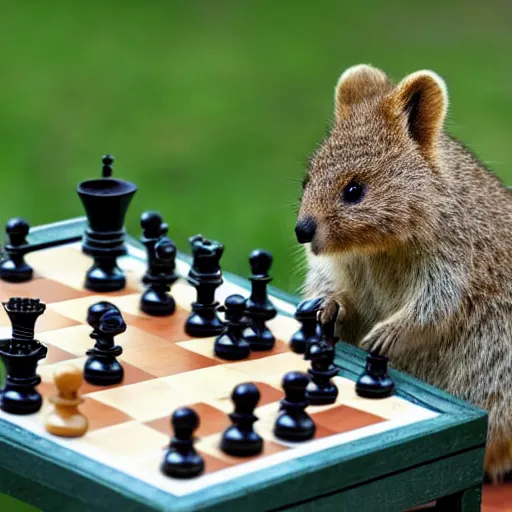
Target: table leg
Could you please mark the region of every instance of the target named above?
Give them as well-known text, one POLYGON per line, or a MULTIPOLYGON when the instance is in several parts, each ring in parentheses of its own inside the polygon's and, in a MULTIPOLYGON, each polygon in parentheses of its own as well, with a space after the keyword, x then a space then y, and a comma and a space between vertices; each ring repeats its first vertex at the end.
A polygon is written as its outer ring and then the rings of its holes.
POLYGON ((481 484, 460 492, 437 500, 436 511, 445 512, 480 512, 481 508, 482 488, 481 484))

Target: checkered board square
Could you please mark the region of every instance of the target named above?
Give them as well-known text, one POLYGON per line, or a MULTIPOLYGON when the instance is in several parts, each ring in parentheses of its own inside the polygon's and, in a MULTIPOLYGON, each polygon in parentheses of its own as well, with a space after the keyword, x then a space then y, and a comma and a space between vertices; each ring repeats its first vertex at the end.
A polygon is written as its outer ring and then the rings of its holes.
MULTIPOLYGON (((182 278, 171 289, 177 304, 175 315, 165 318, 150 317, 139 310, 142 276, 145 270, 144 253, 134 247, 118 261, 127 274, 127 286, 123 291, 101 295, 83 289, 84 275, 93 261, 82 253, 79 244, 69 244, 32 253, 26 258, 35 270, 34 280, 20 284, 0 283, 0 300, 14 296, 38 297, 47 304, 47 309, 36 325, 37 338, 49 348, 47 358, 40 363, 38 370, 42 380, 39 390, 45 399, 54 394, 53 373, 61 364, 72 364, 83 369, 86 350, 92 346, 91 330, 85 321, 87 307, 101 300, 111 301, 119 307, 128 325, 126 332, 115 339, 124 349, 120 358, 125 370, 125 379, 121 385, 100 387, 84 383, 80 391, 86 400, 80 409, 89 417, 90 427, 85 436, 75 439, 58 438, 44 430, 44 418, 50 406, 47 399, 39 413, 28 416, 16 416, 0 412, 0 419, 51 441, 177 496, 184 495, 323 450, 392 429, 434 417, 436 413, 395 396, 380 400, 368 400, 356 396, 353 382, 341 376, 334 377, 340 393, 335 404, 307 408, 317 426, 315 439, 301 443, 288 443, 277 439, 272 432, 283 393, 280 383, 284 374, 293 370, 306 371, 309 365, 301 356, 290 351, 288 341, 299 325, 290 315, 280 314, 268 324, 278 339, 273 351, 254 353, 246 360, 230 363, 213 355, 214 338, 194 339, 185 334, 183 327, 196 291, 182 278), (232 410, 230 395, 234 387, 243 382, 254 382, 261 392, 261 399, 255 412, 259 419, 254 427, 264 439, 264 452, 256 457, 238 458, 226 455, 218 447, 223 430, 229 425, 228 413, 232 410), (170 419, 173 410, 181 406, 192 406, 201 417, 196 447, 205 460, 204 475, 187 481, 175 480, 160 473, 159 466, 171 436, 170 419)), ((232 293, 248 294, 246 290, 226 280, 216 293, 219 302, 232 293)), ((11 332, 9 321, 4 313, 0 313, 0 335, 7 338, 11 332)), ((294 306, 272 296, 275 305, 285 313, 293 312, 294 306)), ((177 270, 184 277, 188 271, 187 264, 179 260, 177 270)))

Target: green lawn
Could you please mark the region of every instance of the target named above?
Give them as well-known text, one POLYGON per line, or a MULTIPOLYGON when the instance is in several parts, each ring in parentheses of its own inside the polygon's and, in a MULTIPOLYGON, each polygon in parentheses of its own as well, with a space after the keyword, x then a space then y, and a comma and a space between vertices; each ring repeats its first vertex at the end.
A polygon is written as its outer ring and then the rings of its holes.
POLYGON ((248 273, 247 254, 255 247, 266 247, 275 254, 274 284, 293 292, 300 282, 299 255, 294 237, 295 209, 306 158, 325 133, 331 119, 333 88, 340 73, 353 63, 368 62, 383 68, 396 79, 419 68, 432 68, 446 78, 451 98, 449 129, 467 143, 510 184, 512 180, 512 103, 511 96, 512 68, 510 64, 512 4, 491 0, 411 2, 393 0, 296 2, 286 1, 102 1, 76 2, 4 0, 0 5, 0 40, 2 71, 0 89, 1 224, 12 216, 24 216, 33 224, 51 222, 83 214, 74 188, 79 180, 99 175, 101 154, 111 151, 116 157, 116 175, 135 181, 140 188, 127 216, 127 228, 137 236, 139 217, 145 208, 162 212, 180 249, 188 250, 187 237, 199 232, 225 243, 224 269, 240 274, 248 273))
POLYGON ((398 78, 419 68, 431 67, 447 79, 451 97, 449 128, 467 142, 505 178, 511 176, 512 102, 510 98, 512 69, 509 65, 512 33, 509 29, 512 9, 498 6, 498 2, 431 2, 410 7, 410 2, 344 2, 206 1, 196 2, 77 2, 72 8, 68 2, 2 1, 0 40, 3 69, 0 93, 0 148, 2 181, 1 222, 14 215, 26 216, 34 225, 83 214, 74 190, 77 182, 100 173, 100 154, 111 151, 116 157, 116 175, 135 181, 140 188, 126 219, 129 230, 137 235, 139 214, 145 209, 159 209, 170 224, 171 233, 183 251, 188 249, 187 238, 198 232, 225 242, 224 268, 242 275, 248 273, 247 256, 252 248, 264 246, 275 254, 275 284, 293 292, 299 283, 298 253, 293 231, 296 202, 306 157, 325 134, 331 118, 333 86, 342 70, 353 63, 371 62, 398 78))

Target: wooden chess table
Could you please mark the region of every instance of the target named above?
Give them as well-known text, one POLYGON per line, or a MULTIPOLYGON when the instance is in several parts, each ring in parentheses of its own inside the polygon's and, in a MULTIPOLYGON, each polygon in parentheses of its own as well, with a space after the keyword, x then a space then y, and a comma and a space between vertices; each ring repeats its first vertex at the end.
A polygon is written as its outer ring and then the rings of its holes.
MULTIPOLYGON (((289 339, 299 326, 293 316, 298 300, 272 288, 271 298, 279 313, 268 325, 278 339, 272 352, 252 353, 248 360, 231 362, 213 356, 213 338, 193 339, 182 329, 196 291, 185 281, 191 258, 179 253, 176 268, 181 277, 171 288, 178 308, 171 318, 150 317, 139 310, 141 279, 146 267, 144 249, 135 238, 127 237, 128 254, 118 260, 128 278, 125 290, 100 294, 83 289, 84 275, 92 260, 80 250, 85 218, 31 229, 28 242, 41 246, 25 258, 34 270, 33 280, 19 284, 0 282, 0 300, 14 296, 39 297, 48 307, 36 325, 36 337, 48 347, 48 354, 37 369, 43 380, 38 389, 45 399, 42 411, 25 417, 0 412, 0 491, 47 511, 187 511, 228 510, 232 512, 292 510, 402 511, 435 500, 445 511, 480 511, 486 420, 485 412, 402 373, 389 369, 397 389, 392 397, 379 400, 364 399, 356 395, 353 384, 364 369, 365 353, 340 341, 336 348, 338 398, 335 404, 307 408, 318 428, 314 440, 302 443, 286 443, 275 438, 271 432, 283 393, 280 379, 289 370, 306 371, 309 363, 289 349, 289 339), (111 300, 122 311, 129 328, 119 337, 126 380, 120 385, 105 387, 84 384, 81 391, 86 401, 81 408, 91 421, 89 430, 83 438, 67 439, 53 436, 43 429, 48 397, 55 392, 51 375, 62 363, 83 367, 85 352, 91 345, 90 328, 84 319, 88 306, 99 300, 111 300), (240 458, 224 455, 218 448, 220 434, 229 424, 230 392, 240 382, 254 382, 262 392, 255 427, 264 439, 265 447, 261 456, 240 458), (196 447, 205 460, 205 474, 192 479, 178 480, 163 476, 158 467, 170 437, 169 417, 175 408, 185 405, 195 408, 201 420, 196 447)), ((217 294, 218 301, 235 292, 248 296, 249 281, 224 272, 224 282, 217 294)), ((0 315, 0 338, 10 337, 8 317, 0 315)))

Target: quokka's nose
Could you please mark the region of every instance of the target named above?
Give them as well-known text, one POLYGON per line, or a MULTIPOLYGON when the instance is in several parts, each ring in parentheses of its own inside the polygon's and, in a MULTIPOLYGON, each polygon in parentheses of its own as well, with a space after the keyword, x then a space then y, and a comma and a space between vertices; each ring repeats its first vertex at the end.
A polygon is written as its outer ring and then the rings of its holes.
POLYGON ((308 216, 298 221, 295 228, 295 231, 297 239, 300 244, 309 243, 312 241, 315 235, 317 226, 315 220, 311 217, 308 216))

